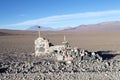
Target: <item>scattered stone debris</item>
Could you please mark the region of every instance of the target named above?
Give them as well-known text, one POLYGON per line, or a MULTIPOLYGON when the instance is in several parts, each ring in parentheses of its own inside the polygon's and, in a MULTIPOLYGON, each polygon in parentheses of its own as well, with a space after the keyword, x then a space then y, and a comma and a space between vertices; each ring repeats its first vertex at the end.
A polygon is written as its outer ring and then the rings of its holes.
MULTIPOLYGON (((54 59, 50 56, 42 56, 36 57, 29 53, 21 53, 23 54, 17 53, 8 53, 10 54, 5 53, 1 53, 0 56, 0 79, 3 80, 23 80, 23 77, 26 80, 31 80, 36 79, 47 80, 47 78, 53 78, 50 80, 55 80, 55 76, 56 78, 59 74, 59 77, 63 80, 72 80, 71 78, 67 79, 64 76, 62 79, 62 76, 66 75, 67 76, 71 75, 72 76, 77 77, 83 74, 89 73, 89 75, 94 73, 94 75, 100 73, 102 73, 98 75, 100 75, 104 73, 104 75, 109 73, 109 75, 105 76, 105 78, 114 73, 117 75, 120 71, 120 61, 118 60, 112 60, 114 59, 108 60, 108 59, 100 61, 93 57, 92 59, 89 55, 87 59, 86 56, 81 60, 81 56, 76 56, 78 57, 70 62, 72 63, 66 63, 66 61, 59 61, 55 59, 54 59), (45 76, 48 75, 47 77, 45 76), (51 77, 49 76, 52 75, 51 77), (63 73, 64 75, 62 75, 63 73), (65 79, 63 79, 64 77, 65 79), (78 76, 75 76, 76 75, 78 76), (40 77, 37 77, 38 76, 40 77)), ((84 77, 89 77, 90 76, 85 76, 84 74, 84 77)), ((96 80, 94 79, 92 78, 92 80, 96 80)), ((108 78, 105 80, 109 80, 108 78)), ((119 78, 115 79, 116 80, 119 78)), ((82 78, 84 79, 86 78, 82 78)), ((112 78, 110 79, 112 80, 112 78)), ((60 80, 59 78, 58 80, 60 80)))

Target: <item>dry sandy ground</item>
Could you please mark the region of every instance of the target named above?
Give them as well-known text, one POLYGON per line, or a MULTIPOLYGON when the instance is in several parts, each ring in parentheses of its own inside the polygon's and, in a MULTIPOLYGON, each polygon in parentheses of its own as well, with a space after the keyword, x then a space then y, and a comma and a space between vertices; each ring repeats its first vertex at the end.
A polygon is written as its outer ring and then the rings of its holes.
MULTIPOLYGON (((85 30, 87 31, 69 31, 49 32, 41 32, 41 36, 46 38, 50 40, 50 42, 51 42, 56 45, 57 44, 61 44, 63 40, 63 36, 65 35, 71 46, 89 50, 90 51, 109 51, 107 50, 114 51, 120 51, 120 38, 119 36, 120 32, 118 31, 91 31, 85 30)), ((26 53, 26 52, 29 53, 29 52, 32 53, 34 52, 34 41, 38 36, 37 32, 33 31, 16 31, 4 30, 0 30, 0 53, 18 52, 19 53, 23 52, 26 53)), ((78 79, 85 80, 119 80, 120 77, 119 72, 109 72, 107 73, 85 73, 67 74, 59 74, 65 79, 61 79, 64 80, 80 80, 78 79)), ((53 78, 54 75, 54 78, 50 80, 61 80, 56 76, 55 75, 44 74, 42 75, 46 75, 43 77, 47 77, 51 76, 53 78)), ((36 78, 40 76, 40 74, 35 75, 35 74, 28 75, 26 74, 27 77, 25 77, 29 79, 27 80, 31 80, 30 77, 36 78)), ((12 75, 13 74, 7 75, 5 73, 5 76, 9 76, 8 77, 8 79, 11 75, 11 79, 12 80, 12 77, 15 80, 19 80, 14 77, 15 76, 20 76, 19 74, 15 75, 15 74, 12 75)), ((24 77, 21 77, 20 80, 23 80, 24 77)), ((7 78, 7 77, 5 77, 6 78, 2 80, 6 80, 7 78)), ((46 80, 44 78, 40 80, 46 80)), ((37 80, 40 78, 36 79, 37 80)), ((23 76, 25 76, 24 74, 23 76)))
MULTIPOLYGON (((63 40, 63 36, 65 35, 71 46, 76 47, 83 48, 81 49, 86 49, 90 51, 109 51, 107 50, 114 51, 120 51, 120 38, 119 36, 120 32, 118 31, 89 31, 85 30, 87 31, 62 31, 56 32, 58 31, 50 32, 51 31, 47 32, 41 32, 41 36, 46 38, 50 40, 50 42, 51 42, 56 45, 57 44, 61 44, 63 40)), ((20 52, 34 52, 34 41, 37 37, 38 36, 37 32, 33 31, 14 31, 4 30, 0 30, 1 33, 0 38, 0 52, 11 52, 15 51, 20 52)))

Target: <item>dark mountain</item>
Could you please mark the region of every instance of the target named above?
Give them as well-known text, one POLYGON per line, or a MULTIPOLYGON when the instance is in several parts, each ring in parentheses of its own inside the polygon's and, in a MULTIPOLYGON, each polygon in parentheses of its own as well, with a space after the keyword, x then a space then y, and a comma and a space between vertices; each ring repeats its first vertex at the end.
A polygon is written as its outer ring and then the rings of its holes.
POLYGON ((65 30, 71 30, 69 31, 74 30, 120 30, 120 21, 113 21, 109 22, 104 22, 96 24, 80 25, 75 27, 64 29, 65 30))
MULTIPOLYGON (((41 26, 40 29, 43 31, 52 31, 53 29, 54 28, 46 27, 41 26)), ((27 29, 26 30, 34 31, 38 30, 38 26, 33 26, 31 27, 30 27, 27 29)))

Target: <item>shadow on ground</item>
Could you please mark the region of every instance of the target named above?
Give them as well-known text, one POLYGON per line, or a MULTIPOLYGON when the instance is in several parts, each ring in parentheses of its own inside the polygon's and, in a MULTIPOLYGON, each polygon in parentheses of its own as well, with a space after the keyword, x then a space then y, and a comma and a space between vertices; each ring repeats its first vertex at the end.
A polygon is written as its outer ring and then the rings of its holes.
POLYGON ((117 56, 120 55, 120 54, 116 54, 115 52, 111 51, 97 51, 97 53, 101 56, 103 60, 108 60, 112 59, 117 56))

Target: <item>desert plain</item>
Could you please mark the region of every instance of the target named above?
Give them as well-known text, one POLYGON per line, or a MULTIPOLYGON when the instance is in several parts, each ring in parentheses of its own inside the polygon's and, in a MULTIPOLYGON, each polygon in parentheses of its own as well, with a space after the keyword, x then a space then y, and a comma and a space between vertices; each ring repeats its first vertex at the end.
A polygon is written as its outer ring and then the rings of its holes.
POLYGON ((35 43, 34 45, 34 40, 38 38, 38 32, 36 31, 31 31, 21 30, 23 31, 17 30, 0 30, 0 55, 1 53, 0 62, 1 60, 0 67, 1 65, 0 72, 0 76, 1 80, 47 80, 119 80, 120 76, 119 68, 120 62, 119 63, 120 58, 119 54, 120 48, 120 39, 119 34, 120 36, 120 32, 119 30, 113 31, 115 30, 110 30, 104 31, 106 30, 86 30, 66 31, 41 31, 41 36, 47 39, 52 43, 55 45, 57 45, 62 44, 62 42, 65 35, 68 42, 69 42, 72 47, 76 47, 78 48, 87 50, 92 52, 101 51, 113 51, 112 55, 113 54, 118 54, 118 56, 114 56, 111 60, 106 60, 102 62, 104 63, 98 62, 86 62, 88 63, 81 62, 82 67, 78 69, 84 69, 81 71, 82 70, 77 70, 81 72, 77 72, 73 70, 78 64, 76 63, 70 64, 72 65, 62 63, 58 63, 49 61, 48 62, 38 58, 34 60, 35 57, 28 56, 36 51, 34 49, 35 43), (65 67, 62 68, 67 68, 67 66, 69 66, 68 69, 72 70, 70 72, 66 71, 61 71, 62 69, 58 69, 60 70, 58 73, 56 69, 52 71, 45 72, 43 71, 50 70, 52 69, 48 67, 54 66, 53 67, 53 69, 56 65, 55 64, 59 65, 59 68, 60 68, 61 65, 65 67), (89 67, 86 64, 90 65, 93 64, 91 68, 90 69, 98 67, 97 68, 95 71, 89 71, 89 67), (99 69, 105 71, 96 71, 96 70, 99 69), (6 73, 7 69, 9 69, 9 73, 6 73), (13 53, 13 59, 12 56, 11 56, 13 53), (15 71, 13 70, 17 70, 17 72, 15 71), (27 58, 28 62, 26 60, 27 58), (114 67, 112 66, 115 65, 114 67), (21 71, 18 70, 20 69, 21 71), (10 64, 9 62, 10 60, 10 64), (29 62, 30 60, 30 64, 29 62), (106 66, 107 64, 107 68, 106 66), (22 69, 21 67, 22 65, 22 69))
MULTIPOLYGON (((62 43, 62 42, 65 35, 68 42, 69 42, 71 46, 76 47, 83 49, 85 49, 91 51, 118 51, 119 53, 120 49, 120 32, 119 30, 115 31, 114 30, 112 31, 96 30, 85 30, 83 31, 80 30, 76 31, 41 31, 41 36, 47 39, 52 43, 55 45, 63 44, 62 43)), ((38 32, 36 31, 27 31, 11 30, 0 30, 0 52, 13 52, 17 51, 18 52, 34 52, 34 40, 38 38, 38 32)))

